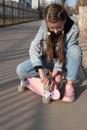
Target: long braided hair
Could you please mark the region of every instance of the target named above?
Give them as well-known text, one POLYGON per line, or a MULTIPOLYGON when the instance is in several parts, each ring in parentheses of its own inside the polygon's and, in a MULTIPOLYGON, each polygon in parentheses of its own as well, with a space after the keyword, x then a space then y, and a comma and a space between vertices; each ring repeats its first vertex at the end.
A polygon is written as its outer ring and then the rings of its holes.
MULTIPOLYGON (((67 14, 65 10, 62 6, 58 4, 53 3, 49 5, 45 8, 44 12, 44 16, 46 23, 47 21, 47 20, 52 23, 63 22, 65 22, 67 17, 67 14)), ((58 38, 56 42, 58 43, 58 49, 57 56, 59 63, 63 63, 65 60, 64 44, 64 32, 61 32, 61 33, 58 38)), ((48 62, 53 61, 53 45, 52 41, 53 43, 51 35, 48 35, 47 44, 46 50, 47 60, 50 61, 48 62)), ((49 32, 49 27, 48 30, 49 32)))

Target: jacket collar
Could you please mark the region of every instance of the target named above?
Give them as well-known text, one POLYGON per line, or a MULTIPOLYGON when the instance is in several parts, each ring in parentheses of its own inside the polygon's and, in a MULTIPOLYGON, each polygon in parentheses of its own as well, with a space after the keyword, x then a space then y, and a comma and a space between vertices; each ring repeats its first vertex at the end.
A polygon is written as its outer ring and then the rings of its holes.
POLYGON ((64 27, 64 33, 67 34, 71 28, 74 23, 73 19, 72 21, 67 15, 67 19, 64 27))

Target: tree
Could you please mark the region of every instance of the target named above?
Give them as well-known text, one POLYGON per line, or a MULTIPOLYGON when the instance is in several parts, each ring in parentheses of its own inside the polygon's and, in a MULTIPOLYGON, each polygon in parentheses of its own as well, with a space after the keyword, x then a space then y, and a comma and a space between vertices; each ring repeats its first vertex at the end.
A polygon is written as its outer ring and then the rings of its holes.
POLYGON ((87 6, 87 0, 78 0, 79 7, 80 6, 87 6))
POLYGON ((66 1, 67 0, 61 0, 61 5, 64 6, 66 1))

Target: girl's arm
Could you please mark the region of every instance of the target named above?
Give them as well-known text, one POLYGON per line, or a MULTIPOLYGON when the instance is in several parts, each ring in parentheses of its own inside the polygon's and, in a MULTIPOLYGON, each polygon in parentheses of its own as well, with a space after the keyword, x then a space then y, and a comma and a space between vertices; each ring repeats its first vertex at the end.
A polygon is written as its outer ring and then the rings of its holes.
POLYGON ((43 55, 43 51, 44 47, 43 49, 44 46, 41 46, 40 43, 43 38, 44 41, 44 37, 46 34, 46 25, 45 24, 41 24, 41 25, 34 39, 31 44, 29 51, 30 59, 33 65, 33 67, 40 66, 44 67, 43 66, 41 60, 41 56, 43 55))
POLYGON ((49 84, 49 81, 47 76, 44 72, 43 68, 39 68, 38 70, 41 81, 44 85, 49 84))

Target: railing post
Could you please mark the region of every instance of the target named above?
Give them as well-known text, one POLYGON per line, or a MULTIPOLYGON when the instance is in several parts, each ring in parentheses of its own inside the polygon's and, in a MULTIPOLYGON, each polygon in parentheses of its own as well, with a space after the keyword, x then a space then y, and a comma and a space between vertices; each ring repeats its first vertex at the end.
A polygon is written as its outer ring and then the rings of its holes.
POLYGON ((24 22, 24 6, 22 4, 22 19, 23 17, 22 22, 24 22))
POLYGON ((18 24, 19 22, 19 2, 18 4, 18 24))
POLYGON ((10 2, 12 2, 11 7, 12 5, 12 25, 13 23, 13 1, 10 2))
POLYGON ((5 25, 5 0, 3 0, 3 25, 5 25))

